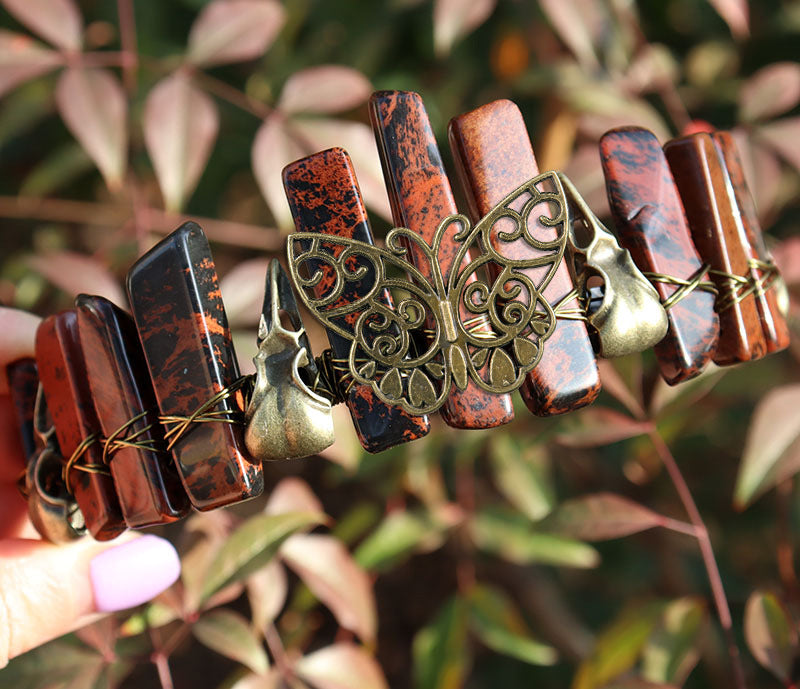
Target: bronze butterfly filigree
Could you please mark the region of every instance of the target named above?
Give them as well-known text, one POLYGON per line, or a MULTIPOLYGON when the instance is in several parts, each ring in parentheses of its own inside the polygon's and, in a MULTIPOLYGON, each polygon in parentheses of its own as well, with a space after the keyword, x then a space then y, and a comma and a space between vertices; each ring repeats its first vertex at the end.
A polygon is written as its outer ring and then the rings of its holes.
POLYGON ((288 242, 289 269, 302 301, 329 330, 351 342, 348 360, 339 364, 351 382, 370 386, 382 401, 416 415, 432 413, 443 405, 453 385, 463 390, 470 381, 487 392, 500 394, 516 390, 542 357, 543 346, 557 326, 555 310, 542 295, 563 258, 569 234, 569 209, 562 182, 557 172, 538 175, 501 201, 490 213, 473 226, 463 214, 447 216, 438 226, 431 247, 417 234, 403 227, 389 231, 385 248, 347 238, 310 232, 293 233, 288 242), (444 276, 439 259, 440 246, 449 232, 458 247, 450 272, 444 276), (408 256, 411 247, 425 258, 425 266, 414 266, 408 256))

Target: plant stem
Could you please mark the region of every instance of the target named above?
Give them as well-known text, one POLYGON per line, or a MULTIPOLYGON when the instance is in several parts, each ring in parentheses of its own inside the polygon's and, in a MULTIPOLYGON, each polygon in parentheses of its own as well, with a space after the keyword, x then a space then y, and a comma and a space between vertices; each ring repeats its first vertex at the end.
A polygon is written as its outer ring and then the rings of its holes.
POLYGON ((162 653, 157 652, 152 655, 152 661, 156 668, 162 688, 163 689, 174 689, 174 685, 170 670, 167 656, 162 653))
POLYGON ((728 655, 730 659, 734 685, 738 689, 746 689, 745 680, 738 647, 735 640, 730 610, 717 563, 710 540, 707 528, 700 514, 690 490, 669 447, 655 428, 648 434, 671 479, 674 486, 693 526, 709 581, 718 616, 726 641, 728 655))
POLYGON ((286 653, 278 632, 273 624, 268 624, 265 630, 265 640, 279 672, 284 679, 290 679, 293 675, 291 664, 286 653))
POLYGON ((271 107, 264 103, 249 96, 245 93, 225 82, 215 78, 199 70, 193 71, 193 76, 198 83, 204 87, 207 91, 262 120, 267 118, 274 111, 271 107))
POLYGON ((136 91, 136 72, 138 65, 138 54, 135 18, 131 0, 117 0, 117 5, 122 51, 128 58, 123 66, 123 79, 129 94, 136 91))

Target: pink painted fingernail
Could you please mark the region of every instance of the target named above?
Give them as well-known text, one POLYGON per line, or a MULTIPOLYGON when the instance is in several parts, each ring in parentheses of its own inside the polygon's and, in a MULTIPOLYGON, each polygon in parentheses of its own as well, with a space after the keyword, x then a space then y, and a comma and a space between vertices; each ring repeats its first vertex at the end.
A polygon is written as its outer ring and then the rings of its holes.
POLYGON ((130 608, 148 601, 166 589, 177 580, 180 573, 180 560, 174 547, 166 540, 153 535, 146 535, 109 549, 94 557, 90 563, 90 577, 93 589, 96 609, 100 612, 111 612, 130 608))

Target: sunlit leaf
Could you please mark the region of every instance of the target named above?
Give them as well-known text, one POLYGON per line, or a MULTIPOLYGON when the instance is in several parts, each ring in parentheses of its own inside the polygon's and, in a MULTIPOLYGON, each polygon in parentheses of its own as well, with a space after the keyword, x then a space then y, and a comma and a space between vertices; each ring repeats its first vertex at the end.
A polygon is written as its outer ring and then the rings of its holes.
POLYGON ((774 485, 776 479, 781 475, 776 470, 777 464, 781 457, 800 436, 800 383, 775 388, 767 393, 757 405, 747 434, 734 493, 734 503, 741 508, 747 506, 755 498, 774 485))
POLYGON ((79 9, 73 0, 0 0, 9 12, 30 29, 54 45, 68 51, 75 51, 81 48, 83 28, 83 22, 79 9))
POLYGON ((744 626, 745 637, 749 650, 760 664, 775 675, 780 681, 788 682, 797 649, 797 641, 796 626, 782 602, 772 593, 756 591, 750 596, 745 607, 744 626))
POLYGON ((434 48, 437 55, 444 56, 448 54, 457 41, 470 33, 486 21, 495 9, 498 0, 435 0, 433 20, 434 26, 434 48))
POLYGON ((710 3, 728 25, 732 33, 735 37, 742 38, 747 37, 749 33, 749 10, 747 0, 709 0, 710 3))
POLYGON ((648 433, 652 428, 650 422, 639 421, 609 408, 595 406, 581 411, 573 415, 571 419, 565 420, 564 425, 567 430, 560 433, 556 436, 558 443, 566 447, 577 448, 603 446, 648 433))
POLYGON ((285 12, 282 6, 274 0, 215 0, 206 5, 192 26, 189 37, 188 48, 188 57, 191 62, 200 65, 213 65, 254 59, 262 55, 273 41, 284 24, 285 12))
POLYGON ((52 283, 72 296, 82 293, 92 294, 102 296, 117 304, 126 304, 126 299, 121 286, 101 261, 92 257, 68 251, 60 251, 30 256, 28 260, 29 265, 52 283))
POLYGON ((183 587, 184 608, 191 613, 201 609, 206 581, 211 564, 228 538, 232 527, 230 515, 223 509, 209 512, 199 512, 191 516, 186 523, 186 530, 189 537, 188 542, 181 549, 181 580, 183 587))
POLYGON ((257 325, 260 317, 266 282, 267 268, 271 259, 265 258, 255 258, 240 262, 227 273, 220 278, 220 288, 229 324, 232 328, 257 325))
POLYGON ((537 532, 530 525, 528 521, 516 514, 495 512, 484 510, 473 517, 470 524, 470 530, 476 545, 484 551, 495 554, 511 562, 518 564, 538 563, 569 567, 588 568, 597 566, 600 558, 596 550, 589 545, 579 541, 553 534, 537 532))
POLYGON ((313 534, 298 534, 288 539, 280 549, 281 557, 299 576, 319 600, 332 611, 340 625, 355 632, 365 642, 373 641, 376 633, 376 606, 371 581, 364 570, 359 567, 343 544, 332 536, 313 534))
POLYGON ((593 37, 598 30, 599 17, 596 3, 591 3, 580 0, 540 0, 539 5, 560 37, 585 67, 594 68, 598 66, 593 37))
POLYGON ((316 151, 338 146, 346 150, 352 161, 364 202, 368 208, 391 222, 391 214, 380 161, 373 133, 369 126, 364 123, 325 118, 295 118, 292 125, 316 151))
POLYGON ((158 602, 149 603, 142 611, 133 614, 120 626, 120 634, 123 636, 133 636, 144 633, 149 629, 156 629, 176 620, 180 617, 177 611, 170 607, 158 602))
POLYGON ((227 689, 281 689, 282 685, 280 671, 276 668, 271 668, 265 675, 249 674, 236 680, 229 688, 226 683, 227 689))
POLYGON ((315 513, 322 515, 324 511, 322 504, 309 485, 302 479, 295 477, 288 477, 281 480, 271 491, 270 496, 265 507, 265 513, 275 515, 290 512, 300 512, 315 513))
POLYGON ((260 189, 279 228, 286 232, 294 229, 293 219, 286 198, 280 172, 286 165, 310 153, 300 146, 287 129, 285 122, 280 114, 274 114, 265 119, 258 131, 252 145, 252 167, 260 189))
POLYGON ((499 590, 484 586, 476 586, 471 590, 468 598, 471 628, 486 646, 498 652, 534 665, 553 665, 558 657, 555 649, 533 638, 525 622, 510 599, 499 590))
POLYGON ((284 604, 288 589, 287 576, 284 567, 276 560, 272 560, 264 567, 250 575, 247 579, 246 584, 252 615, 253 623, 257 629, 264 630, 277 616, 284 604))
POLYGON ((800 171, 800 117, 786 117, 761 126, 756 131, 757 137, 766 143, 791 165, 800 171))
POLYGON ((681 686, 697 663, 700 655, 700 645, 702 633, 708 617, 708 611, 705 603, 701 598, 684 597, 669 603, 663 613, 662 617, 644 648, 642 656, 642 674, 646 679, 656 682, 667 682, 681 686))
POLYGON ((390 513, 361 544, 355 554, 356 561, 363 567, 370 570, 381 571, 395 565, 406 556, 440 534, 441 529, 423 516, 407 511, 398 510, 390 513))
POLYGON ((207 599, 213 594, 231 583, 244 579, 269 562, 285 539, 298 530, 311 527, 319 523, 321 518, 320 514, 303 512, 293 512, 279 515, 260 514, 250 518, 244 522, 230 535, 213 560, 204 583, 202 598, 207 599))
POLYGON ((249 624, 248 620, 239 614, 230 610, 216 610, 203 615, 192 627, 192 633, 202 644, 226 657, 243 664, 258 674, 265 674, 269 668, 269 663, 265 649, 249 624))
POLYGON ((463 686, 470 662, 467 646, 467 636, 469 620, 467 603, 457 598, 453 598, 443 606, 431 624, 418 632, 414 639, 413 650, 415 685, 416 689, 457 689, 463 686))
POLYGON ((549 471, 549 460, 544 446, 540 444, 530 446, 523 449, 517 441, 509 434, 498 434, 490 440, 490 456, 494 478, 498 487, 508 500, 521 512, 534 521, 541 519, 551 511, 555 503, 555 498, 549 471))
POLYGON ((24 81, 30 80, 51 70, 63 62, 63 58, 56 52, 45 48, 29 37, 0 29, 0 96, 24 81))
POLYGON ((216 105, 206 94, 195 87, 186 73, 179 71, 159 81, 148 94, 145 105, 143 120, 144 138, 148 153, 153 163, 167 210, 175 211, 180 210, 185 200, 194 189, 205 167, 214 144, 219 127, 219 117, 216 105))
POLYGON ((596 687, 604 687, 612 680, 631 669, 638 660, 644 646, 650 636, 664 609, 664 603, 655 602, 626 609, 598 636, 590 656, 581 663, 573 680, 572 689, 592 689, 596 687))
POLYGON ((339 65, 321 65, 299 71, 290 76, 283 88, 278 106, 283 111, 289 113, 324 113, 329 114, 349 110, 363 103, 368 99, 373 87, 364 74, 352 68, 339 65))
POLYGON ((298 675, 317 689, 388 689, 388 685, 379 664, 363 648, 351 643, 337 643, 314 652, 302 658, 295 664, 294 668, 298 675))
POLYGON ((121 187, 127 163, 127 103, 124 91, 117 78, 109 70, 71 68, 64 71, 59 79, 55 93, 58 110, 70 131, 97 165, 110 189, 117 190, 121 187))
POLYGON ((543 527, 556 533, 582 540, 595 541, 607 540, 625 536, 665 524, 665 518, 646 507, 621 496, 609 493, 599 493, 565 501, 543 522, 543 527))
POLYGON ((745 82, 739 92, 739 105, 741 118, 747 121, 763 119, 781 114, 793 108, 800 100, 800 63, 792 62, 779 62, 768 65, 757 72, 745 82))

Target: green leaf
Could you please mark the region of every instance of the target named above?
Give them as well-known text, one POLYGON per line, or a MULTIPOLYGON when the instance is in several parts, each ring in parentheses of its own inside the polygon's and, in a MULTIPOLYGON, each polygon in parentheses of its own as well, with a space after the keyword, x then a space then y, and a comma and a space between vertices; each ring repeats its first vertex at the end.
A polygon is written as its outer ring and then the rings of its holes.
POLYGON ((639 421, 612 409, 600 407, 595 407, 582 410, 563 423, 564 430, 556 436, 557 442, 564 447, 575 448, 587 448, 607 445, 648 433, 652 427, 652 423, 645 421, 639 421))
POLYGON ((156 629, 172 622, 180 617, 177 611, 170 607, 158 602, 153 602, 140 611, 133 614, 120 626, 120 634, 123 636, 133 636, 144 633, 149 628, 156 629))
POLYGON ((470 526, 473 540, 480 549, 498 555, 511 562, 518 564, 538 563, 581 568, 590 568, 598 565, 600 558, 596 550, 585 543, 553 534, 537 532, 524 520, 518 515, 487 510, 478 513, 472 520, 470 526))
POLYGON ((682 686, 699 659, 702 634, 708 619, 708 611, 703 599, 686 597, 673 601, 668 604, 659 623, 647 643, 643 651, 642 675, 647 679, 656 682, 667 682, 682 686))
POLYGON ((773 389, 759 403, 755 410, 747 435, 734 492, 734 501, 737 507, 742 508, 747 506, 758 496, 773 486, 779 479, 786 478, 800 469, 800 462, 794 461, 790 467, 780 467, 781 459, 800 435, 800 384, 793 384, 773 389))
POLYGON ((390 513, 360 545, 354 555, 357 563, 368 570, 383 571, 395 565, 419 546, 428 538, 439 533, 436 527, 428 520, 415 513, 404 511, 395 511, 390 513))
POLYGON ((259 639, 250 626, 248 620, 241 615, 232 611, 223 609, 210 612, 202 616, 192 627, 193 634, 200 642, 212 650, 226 657, 243 664, 258 674, 265 674, 269 668, 269 663, 266 652, 259 639))
POLYGON ((42 689, 66 685, 86 674, 93 673, 102 667, 105 661, 98 653, 77 642, 67 639, 60 639, 39 647, 12 660, 2 671, 2 686, 17 689, 42 689))
POLYGON ((624 497, 609 493, 599 493, 565 501, 541 526, 558 534, 583 540, 596 541, 608 540, 625 536, 665 524, 665 518, 649 509, 624 497))
POLYGON ((274 556, 282 542, 296 531, 314 526, 322 522, 323 515, 304 512, 291 512, 277 515, 260 514, 245 521, 233 532, 221 548, 212 562, 203 589, 202 600, 206 600, 213 594, 229 584, 243 579, 262 567, 274 556))
POLYGON ((557 659, 557 653, 555 649, 533 638, 525 622, 507 596, 500 591, 486 586, 475 586, 469 596, 470 627, 486 646, 498 652, 534 665, 553 665, 557 659))
POLYGON ((549 459, 543 445, 532 445, 523 449, 518 441, 511 434, 499 433, 490 442, 490 458, 495 481, 499 489, 514 507, 532 520, 537 521, 546 516, 554 507, 555 499, 550 472, 549 459))
POLYGON ((431 625, 418 632, 414 639, 413 652, 415 683, 415 689, 457 689, 462 687, 470 661, 467 648, 468 610, 466 603, 458 598, 454 598, 445 604, 431 625))
POLYGON ((781 601, 772 593, 755 591, 750 597, 745 607, 744 628, 745 638, 751 653, 760 664, 775 675, 780 681, 788 682, 794 658, 797 652, 797 640, 795 625, 781 601))
POLYGON ((643 648, 664 610, 664 604, 659 601, 625 609, 598 637, 593 650, 589 657, 581 663, 573 680, 572 689, 593 689, 597 687, 603 687, 609 682, 631 669, 637 661, 643 648))
POLYGON ((94 164, 81 146, 74 142, 70 142, 55 149, 26 175, 20 186, 20 195, 39 197, 47 196, 71 183, 94 168, 94 164))

